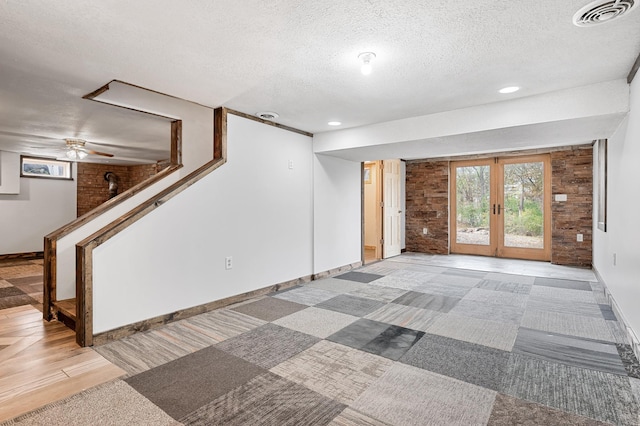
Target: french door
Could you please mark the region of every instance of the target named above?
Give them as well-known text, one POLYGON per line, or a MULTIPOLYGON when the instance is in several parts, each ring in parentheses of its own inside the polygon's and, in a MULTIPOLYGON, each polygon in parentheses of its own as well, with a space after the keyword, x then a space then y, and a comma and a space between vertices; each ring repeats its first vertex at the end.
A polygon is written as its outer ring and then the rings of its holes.
POLYGON ((479 160, 452 162, 450 178, 451 184, 451 253, 470 254, 537 260, 550 260, 551 249, 551 207, 551 171, 549 154, 535 156, 494 158, 479 160))

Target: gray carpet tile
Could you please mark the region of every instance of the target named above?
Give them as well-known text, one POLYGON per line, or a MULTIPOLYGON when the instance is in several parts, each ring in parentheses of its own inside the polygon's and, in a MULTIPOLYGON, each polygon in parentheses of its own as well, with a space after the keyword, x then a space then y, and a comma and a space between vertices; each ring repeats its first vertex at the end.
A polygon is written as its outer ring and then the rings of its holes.
POLYGON ((473 300, 479 302, 506 305, 517 307, 523 309, 525 308, 529 296, 525 294, 521 294, 508 292, 502 292, 477 288, 472 288, 464 297, 465 300, 473 300))
POLYGON ((198 329, 190 326, 189 322, 182 320, 164 326, 151 331, 148 335, 158 337, 156 338, 172 342, 191 352, 194 352, 219 342, 220 341, 211 336, 200 333, 198 329))
POLYGON ((481 289, 499 291, 522 294, 529 294, 531 290, 532 286, 531 284, 517 283, 508 282, 496 280, 483 279, 481 282, 476 285, 476 287, 481 289))
POLYGON ((428 325, 425 331, 429 333, 490 347, 506 351, 510 351, 516 339, 518 327, 516 324, 505 322, 499 322, 458 315, 450 312, 434 319, 432 323, 428 325))
POLYGON ((592 292, 577 290, 543 286, 533 286, 530 293, 530 297, 553 298, 565 301, 589 303, 596 304, 596 302, 592 292))
POLYGON ((265 298, 249 303, 232 308, 232 310, 261 319, 265 321, 273 321, 277 319, 306 308, 308 306, 297 303, 272 297, 265 297, 265 298))
POLYGON ((313 336, 270 323, 224 341, 215 346, 216 348, 255 364, 266 369, 270 368, 301 352, 315 344, 319 339, 313 336))
POLYGON ((497 394, 495 402, 487 426, 510 426, 514 425, 527 426, 550 425, 595 426, 604 426, 608 424, 596 420, 554 409, 538 404, 511 397, 507 395, 497 394))
POLYGON ((321 338, 325 338, 356 321, 360 318, 353 316, 333 311, 311 307, 310 308, 300 311, 279 319, 272 323, 304 333, 321 338))
POLYGON ((447 313, 462 299, 453 297, 440 295, 421 293, 413 291, 410 291, 394 300, 393 303, 425 309, 427 309, 447 313))
POLYGON ((602 421, 622 425, 636 425, 638 421, 638 404, 635 400, 628 377, 554 363, 517 354, 512 354, 503 381, 502 392, 515 397, 602 421))
POLYGON ((450 313, 474 318, 483 319, 499 322, 504 322, 508 323, 519 324, 524 313, 522 309, 514 306, 489 303, 472 300, 463 299, 455 305, 453 309, 450 310, 450 313))
POLYGON ((512 352, 553 362, 615 374, 625 375, 626 372, 615 345, 611 343, 589 340, 520 327, 512 352))
POLYGON ((272 294, 272 297, 305 305, 312 306, 330 299, 338 295, 339 293, 315 287, 305 286, 279 293, 272 294))
POLYGON ((151 369, 192 353, 190 349, 182 346, 178 343, 171 340, 160 338, 156 335, 149 332, 140 333, 118 340, 94 348, 98 353, 111 362, 126 371, 130 375, 134 375, 151 369))
POLYGON ((493 272, 490 272, 485 275, 484 279, 489 280, 502 281, 502 282, 522 284, 531 286, 534 282, 536 277, 532 276, 516 274, 509 274, 493 272))
POLYGON ((534 285, 539 286, 545 286, 549 287, 569 289, 585 291, 592 291, 591 284, 587 281, 583 281, 562 279, 558 279, 542 277, 537 277, 535 280, 534 285))
POLYGON ((379 262, 359 268, 358 271, 361 272, 370 273, 380 275, 386 275, 398 269, 396 266, 392 267, 383 265, 379 262))
POLYGON ((469 292, 470 288, 466 286, 455 285, 451 284, 444 284, 433 282, 427 282, 414 287, 412 290, 418 292, 445 296, 457 298, 462 298, 469 292))
POLYGON ((603 318, 601 310, 597 304, 576 301, 568 304, 566 300, 548 297, 530 296, 527 305, 527 310, 534 310, 570 314, 590 317, 599 319, 603 318))
POLYGON ((271 373, 267 372, 258 376, 183 417, 180 421, 185 425, 231 425, 325 425, 331 422, 346 406, 295 383, 271 373))
POLYGON ((618 352, 624 366, 625 370, 629 377, 640 379, 640 364, 633 351, 631 345, 623 344, 616 344, 617 352, 618 352))
POLYGON ((585 316, 533 310, 527 309, 521 323, 521 326, 548 332, 611 342, 615 341, 605 321, 603 318, 594 318, 585 316))
POLYGON ((424 334, 423 332, 402 327, 391 325, 379 335, 359 349, 377 355, 394 360, 400 359, 424 334))
POLYGON ((220 309, 202 314, 183 320, 189 327, 220 342, 265 324, 265 321, 230 309, 220 309))
POLYGON ((347 293, 363 288, 368 287, 366 283, 342 279, 334 278, 324 278, 324 279, 313 281, 305 285, 305 287, 310 288, 316 288, 330 291, 338 294, 347 293))
POLYGON ((450 275, 466 277, 483 279, 487 273, 486 271, 480 271, 468 269, 452 268, 451 267, 441 273, 445 275, 450 275))
POLYGON ((342 294, 316 305, 317 307, 343 313, 359 317, 362 317, 382 307, 386 303, 378 301, 346 294, 342 294))
POLYGON ((425 282, 434 276, 435 274, 419 271, 415 271, 402 269, 391 272, 388 276, 393 277, 420 282, 425 282))
POLYGON ((640 405, 640 379, 630 378, 629 381, 636 400, 639 405, 640 405))
POLYGON ((605 322, 611 334, 612 338, 615 343, 624 344, 628 344, 629 340, 628 336, 622 325, 618 321, 614 321, 606 320, 605 322))
POLYGON ((401 362, 410 365, 490 389, 499 391, 509 359, 508 352, 484 346, 426 333, 400 360, 401 362))
POLYGON ((617 321, 617 318, 610 305, 606 304, 599 304, 599 307, 602 315, 605 320, 608 320, 617 321))
POLYGON ((399 326, 416 330, 424 331, 435 319, 443 314, 439 312, 425 309, 416 308, 409 306, 401 305, 393 303, 389 303, 368 315, 364 318, 376 321, 399 326))
POLYGON ((406 264, 403 269, 408 270, 425 273, 438 274, 445 272, 448 268, 444 267, 427 265, 419 264, 406 264))
POLYGON ((388 424, 368 416, 358 411, 352 409, 348 407, 341 413, 333 419, 329 426, 388 426, 388 424))
POLYGON ((324 340, 305 351, 271 369, 272 372, 344 404, 350 404, 387 370, 394 364, 391 360, 324 340))
POLYGON ((406 293, 406 290, 388 287, 369 285, 354 291, 348 293, 354 296, 362 297, 388 303, 406 293))
POLYGON ((123 381, 117 380, 84 391, 13 419, 8 424, 43 425, 66 425, 73 426, 94 425, 99 426, 134 425, 176 426, 180 424, 166 413, 123 381))
POLYGON ((381 275, 368 273, 364 272, 356 271, 351 271, 344 274, 339 275, 335 276, 335 278, 344 280, 348 280, 357 282, 362 283, 369 283, 383 277, 381 275))
POLYGON ((448 285, 465 286, 469 288, 476 286, 483 278, 479 277, 475 277, 456 275, 449 275, 442 273, 433 276, 429 281, 435 283, 448 285))
POLYGON ((216 398, 244 384, 253 378, 267 371, 251 363, 220 350, 215 347, 209 347, 126 379, 127 383, 175 419, 179 419, 199 408, 216 398))
POLYGON ((390 325, 385 323, 364 319, 359 319, 359 320, 351 324, 328 337, 327 340, 357 349, 361 348, 384 332, 390 325))
POLYGON ((492 391, 410 366, 397 363, 372 385, 353 403, 352 408, 369 416, 391 425, 484 425, 489 418, 496 393, 492 391))
POLYGON ((396 276, 388 275, 371 283, 377 286, 381 286, 399 289, 408 290, 412 290, 420 286, 421 282, 415 280, 398 277, 396 276))

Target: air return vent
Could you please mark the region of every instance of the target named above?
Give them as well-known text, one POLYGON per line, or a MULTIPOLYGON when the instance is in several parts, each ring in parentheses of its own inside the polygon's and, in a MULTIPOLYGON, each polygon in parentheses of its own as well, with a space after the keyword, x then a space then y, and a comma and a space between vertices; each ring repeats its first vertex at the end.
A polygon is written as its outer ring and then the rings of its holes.
POLYGON ((592 26, 598 24, 609 22, 627 13, 634 8, 638 4, 639 0, 617 0, 605 1, 599 0, 589 4, 581 9, 574 15, 573 20, 574 24, 578 26, 585 27, 592 26))
POLYGON ((260 112, 256 113, 256 116, 264 120, 272 121, 278 118, 279 116, 280 115, 275 112, 266 111, 260 112))

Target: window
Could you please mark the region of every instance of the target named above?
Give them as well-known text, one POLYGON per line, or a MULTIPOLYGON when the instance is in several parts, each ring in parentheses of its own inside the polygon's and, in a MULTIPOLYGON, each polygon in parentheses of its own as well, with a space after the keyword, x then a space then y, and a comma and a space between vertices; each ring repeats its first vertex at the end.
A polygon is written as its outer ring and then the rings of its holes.
POLYGON ((71 172, 71 162, 51 159, 33 157, 21 156, 21 177, 31 177, 55 179, 72 179, 71 172))

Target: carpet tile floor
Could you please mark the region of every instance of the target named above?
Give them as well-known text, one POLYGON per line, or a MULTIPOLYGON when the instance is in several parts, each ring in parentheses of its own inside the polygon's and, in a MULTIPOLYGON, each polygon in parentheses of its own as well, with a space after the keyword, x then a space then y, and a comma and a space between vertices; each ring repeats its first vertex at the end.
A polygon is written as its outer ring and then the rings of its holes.
MULTIPOLYGON (((419 425, 636 425, 640 423, 640 366, 621 326, 607 302, 605 292, 591 271, 530 262, 458 256, 434 256, 408 253, 344 273, 183 320, 97 347, 99 353, 128 372, 128 376, 13 420, 10 424, 74 424, 74 413, 81 408, 96 418, 109 417, 108 400, 119 406, 111 424, 259 425, 321 425, 346 426, 419 425)), ((15 270, 11 279, 28 277, 28 272, 15 270)), ((3 277, 0 288, 10 287, 3 277)), ((30 285, 27 278, 15 285, 30 285)))

